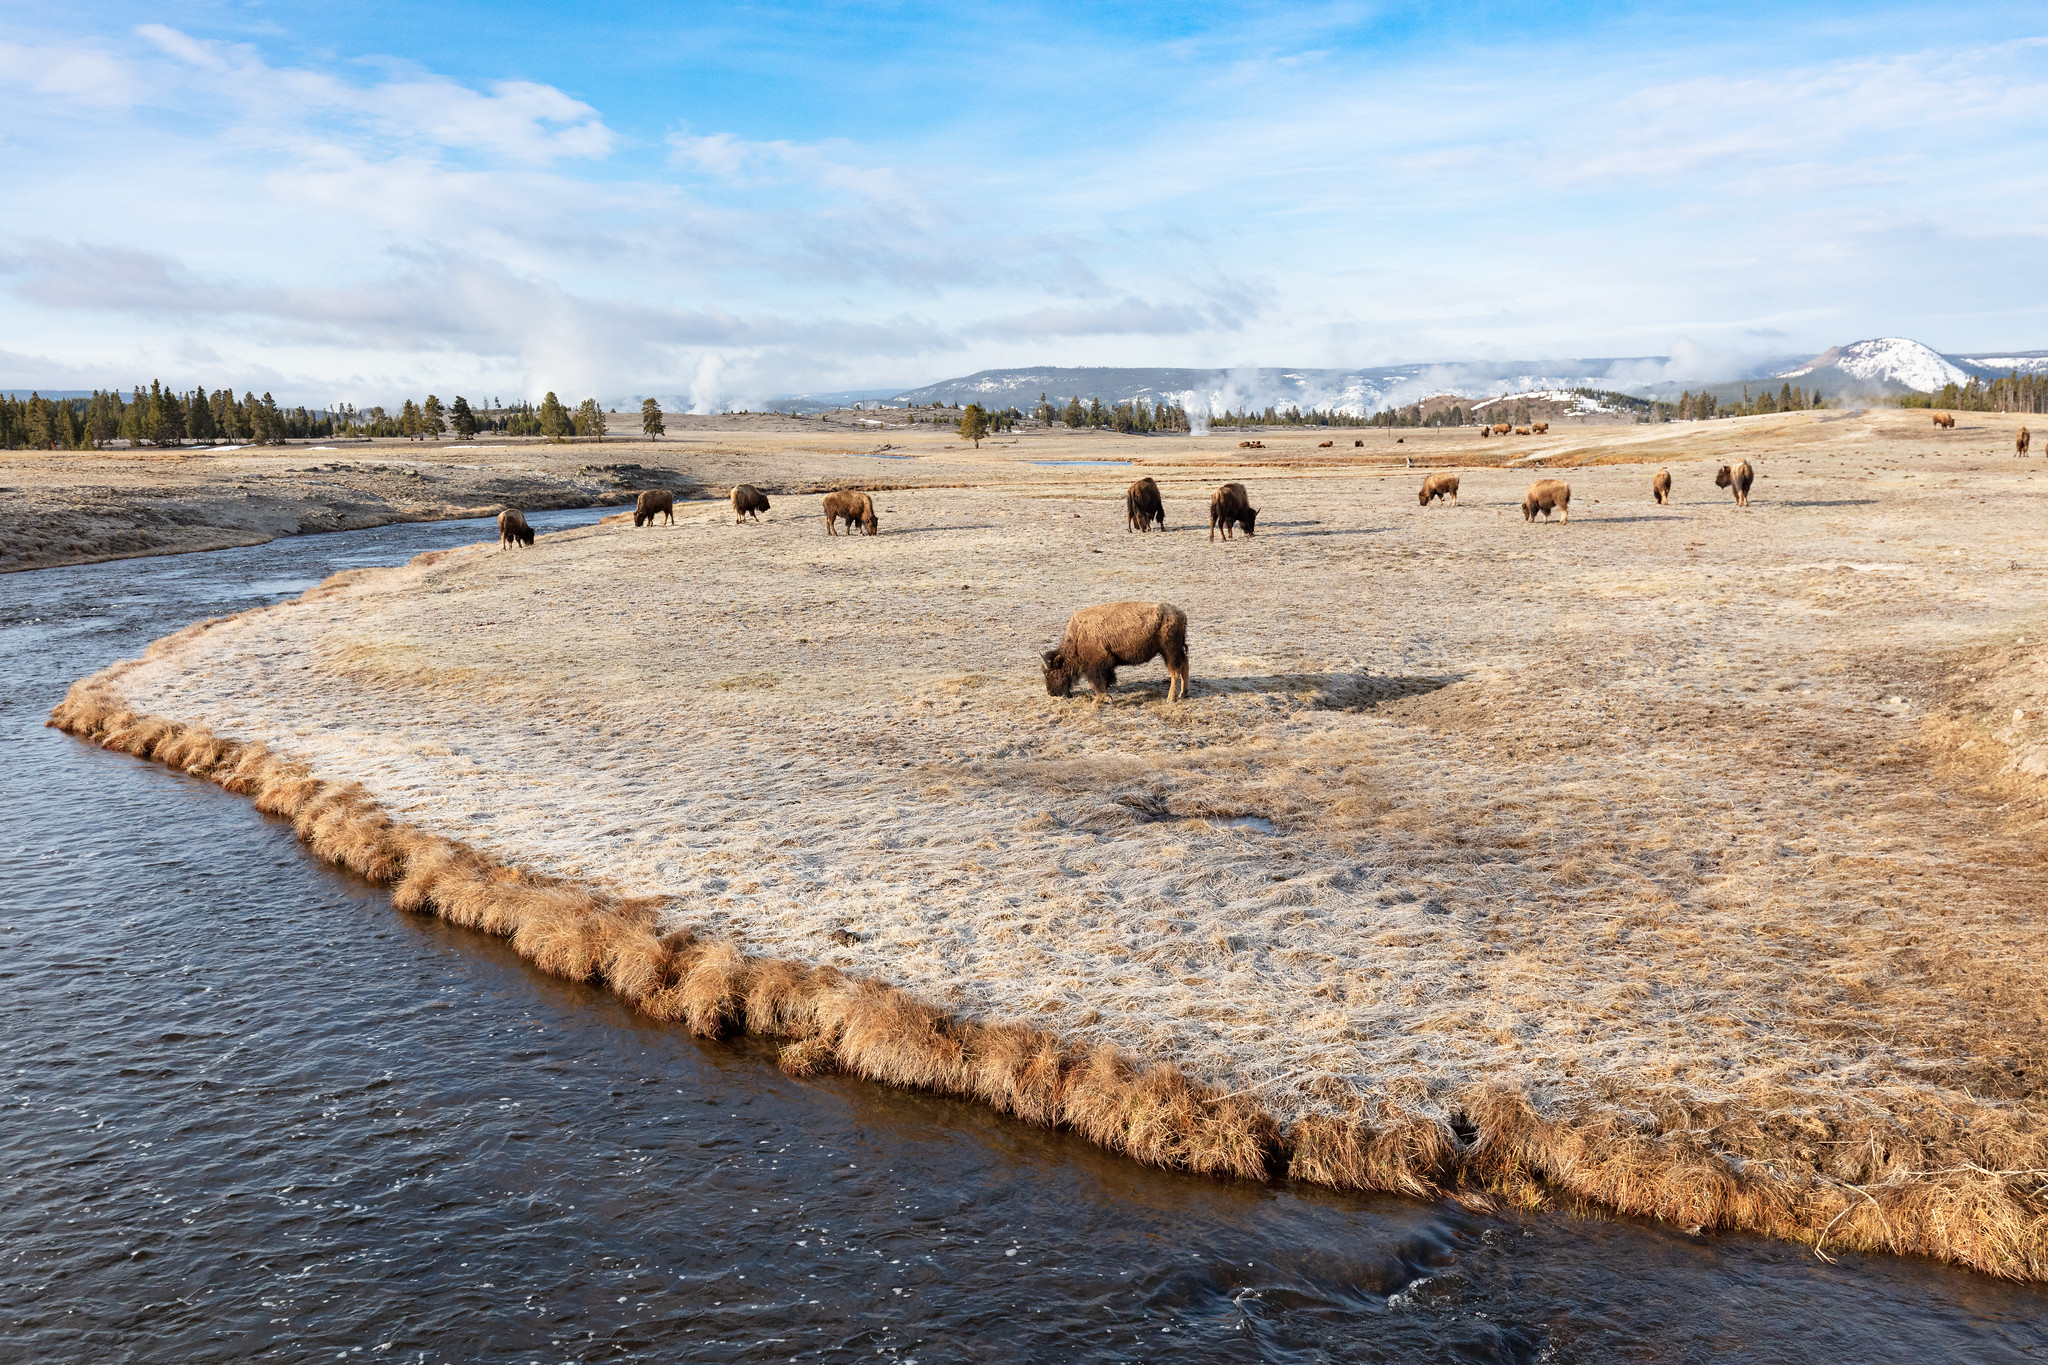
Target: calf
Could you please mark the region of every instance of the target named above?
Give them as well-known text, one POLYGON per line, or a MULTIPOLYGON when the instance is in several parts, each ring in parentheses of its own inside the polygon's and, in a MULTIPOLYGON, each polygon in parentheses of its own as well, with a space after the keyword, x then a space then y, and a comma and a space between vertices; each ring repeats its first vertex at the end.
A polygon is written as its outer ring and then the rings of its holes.
POLYGON ((674 523, 673 507, 674 501, 672 492, 667 490, 646 490, 638 495, 633 521, 636 528, 653 523, 656 517, 665 514, 669 525, 674 523))
POLYGON ((1219 487, 1212 496, 1210 506, 1211 521, 1209 538, 1213 541, 1220 526, 1226 541, 1233 538, 1233 527, 1241 527, 1247 537, 1254 535, 1254 526, 1258 511, 1249 505, 1247 491, 1241 482, 1231 482, 1219 487))
POLYGON ((1133 482, 1128 488, 1126 501, 1128 530, 1135 532, 1149 532, 1154 522, 1162 529, 1166 526, 1160 489, 1155 480, 1148 476, 1133 482))
POLYGON ((1660 469, 1652 478, 1653 498, 1656 504, 1665 505, 1669 501, 1672 484, 1671 476, 1668 469, 1660 469))
POLYGON ((859 524, 865 534, 871 536, 878 533, 878 520, 869 494, 857 491, 841 491, 824 495, 823 503, 828 535, 836 534, 835 526, 843 518, 847 528, 847 534, 851 535, 855 525, 859 524))
POLYGON ((1746 460, 1738 460, 1733 467, 1724 465, 1718 470, 1715 482, 1717 487, 1732 488, 1736 504, 1743 507, 1748 505, 1750 488, 1754 480, 1754 471, 1746 460))
POLYGON ((515 544, 528 548, 534 546, 535 534, 520 511, 515 509, 506 509, 500 513, 497 522, 500 533, 501 548, 508 548, 515 544))
POLYGON ((1557 513, 1560 523, 1568 523, 1569 485, 1557 479, 1542 479, 1531 485, 1522 504, 1525 521, 1532 522, 1540 511, 1548 522, 1553 511, 1557 513))
POLYGON ((1459 487, 1459 477, 1449 474, 1433 474, 1425 477, 1420 494, 1420 505, 1427 508, 1435 499, 1446 498, 1452 506, 1456 504, 1459 487))
POLYGON ((731 496, 732 505, 736 515, 736 524, 745 521, 750 515, 758 523, 760 513, 770 510, 770 500, 756 487, 749 484, 742 484, 734 487, 731 496))
POLYGON ((1166 602, 1120 602, 1080 609, 1070 616, 1061 644, 1041 655, 1047 694, 1057 697, 1069 696, 1076 681, 1084 679, 1092 686, 1097 704, 1106 699, 1120 666, 1139 666, 1161 656, 1169 673, 1168 702, 1187 696, 1189 677, 1185 611, 1166 602))

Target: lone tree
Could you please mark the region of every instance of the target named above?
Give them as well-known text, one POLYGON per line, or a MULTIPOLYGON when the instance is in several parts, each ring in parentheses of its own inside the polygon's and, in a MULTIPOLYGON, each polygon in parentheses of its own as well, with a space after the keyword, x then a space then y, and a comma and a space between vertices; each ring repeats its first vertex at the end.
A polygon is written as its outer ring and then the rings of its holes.
POLYGON ((643 400, 641 407, 642 424, 644 434, 651 439, 663 435, 665 431, 664 415, 657 399, 650 397, 643 400))
POLYGON ((957 424, 957 429, 960 436, 973 442, 978 450, 979 441, 989 433, 988 415, 978 403, 971 403, 964 410, 957 424))
POLYGON ((472 410, 463 396, 458 395, 454 400, 449 411, 450 423, 458 437, 465 440, 473 438, 478 428, 478 422, 472 410))
POLYGON ((560 441, 572 431, 571 415, 562 405, 553 391, 547 391, 539 412, 540 433, 552 441, 560 441))

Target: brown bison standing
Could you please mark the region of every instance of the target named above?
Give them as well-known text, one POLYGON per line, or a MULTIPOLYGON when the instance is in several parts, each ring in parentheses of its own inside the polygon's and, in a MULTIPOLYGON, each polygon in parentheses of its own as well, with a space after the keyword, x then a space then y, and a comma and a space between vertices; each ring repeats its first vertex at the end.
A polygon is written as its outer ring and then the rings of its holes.
POLYGON ((1492 429, 1495 436, 1504 436, 1509 434, 1513 428, 1508 424, 1495 424, 1492 429))
POLYGON ((513 509, 506 509, 500 513, 497 522, 500 533, 501 548, 508 548, 516 543, 527 548, 534 546, 535 534, 520 511, 513 509))
POLYGON ((1133 482, 1127 490, 1127 522, 1129 530, 1135 532, 1149 532, 1154 522, 1163 530, 1165 522, 1161 492, 1155 480, 1148 476, 1133 482))
POLYGON ((1220 526, 1226 540, 1232 539, 1233 527, 1241 527, 1247 537, 1254 535, 1254 526, 1258 511, 1249 505, 1247 491, 1241 482, 1230 482, 1218 488, 1212 496, 1210 506, 1211 519, 1210 536, 1212 542, 1220 526))
POLYGON ((1534 422, 1531 428, 1534 434, 1547 434, 1548 426, 1548 422, 1534 422))
POLYGON ((869 493, 854 491, 841 491, 825 495, 823 503, 828 535, 835 535, 838 521, 845 520, 848 535, 852 534, 855 525, 859 524, 866 535, 878 534, 878 520, 869 493))
POLYGON ((638 495, 633 521, 636 528, 653 523, 657 516, 666 515, 668 524, 674 524, 673 504, 673 492, 666 490, 646 490, 638 495))
POLYGON ((1363 439, 1354 439, 1354 448, 1362 448, 1364 444, 1363 439))
POLYGON ((1537 513, 1542 512, 1547 522, 1555 511, 1561 523, 1568 523, 1569 485, 1559 479, 1542 479, 1531 485, 1522 504, 1525 521, 1533 522, 1537 513))
POLYGON ((1737 506, 1747 507, 1749 500, 1749 491, 1754 480, 1754 471, 1746 460, 1738 460, 1734 466, 1722 466, 1717 473, 1715 483, 1717 487, 1732 488, 1737 506))
POLYGON ((1952 429, 1956 422, 1952 415, 1945 413, 1935 413, 1933 417, 1933 425, 1938 428, 1945 429, 1952 429))
POLYGON ((1665 506, 1669 501, 1672 485, 1672 479, 1668 469, 1660 469, 1653 477, 1653 498, 1656 504, 1665 506))
POLYGON ((1185 611, 1166 602, 1120 602, 1080 609, 1070 617, 1061 643, 1041 656, 1047 693, 1058 698, 1070 695, 1074 682, 1084 679, 1092 686, 1098 705, 1115 684, 1117 667, 1141 665, 1162 656, 1169 675, 1167 701, 1187 696, 1189 677, 1185 611))
POLYGON ((2023 426, 2017 434, 2015 444, 2016 454, 2021 457, 2025 457, 2029 451, 2031 438, 2029 429, 2023 426))
POLYGON ((1433 474, 1425 477, 1420 493, 1420 505, 1426 507, 1439 498, 1447 499, 1452 506, 1456 504, 1460 482, 1458 476, 1449 474, 1433 474))
POLYGON ((736 515, 736 524, 744 521, 750 514, 758 523, 760 513, 770 510, 769 499, 756 487, 749 484, 742 484, 734 487, 731 496, 732 505, 736 515))

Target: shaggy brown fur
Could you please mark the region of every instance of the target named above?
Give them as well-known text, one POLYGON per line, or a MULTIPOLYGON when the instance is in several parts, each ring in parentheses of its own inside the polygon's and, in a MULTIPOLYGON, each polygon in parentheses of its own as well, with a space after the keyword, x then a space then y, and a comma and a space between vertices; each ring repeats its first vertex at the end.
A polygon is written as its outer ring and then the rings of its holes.
POLYGON ((1363 439, 1354 439, 1354 448, 1362 448, 1364 444, 1363 439))
POLYGON ((1503 436, 1509 434, 1512 429, 1511 424, 1495 424, 1492 429, 1495 436, 1503 436))
POLYGON ((870 536, 878 533, 878 520, 869 494, 857 491, 840 491, 824 495, 823 504, 828 535, 834 535, 839 521, 844 520, 849 536, 857 523, 870 536))
POLYGON ((1263 449, 1263 442, 1254 440, 1245 440, 1239 442, 1239 448, 1258 449, 1263 449))
POLYGON ((2016 435, 2015 445, 2016 455, 2023 458, 2028 454, 2031 440, 2031 435, 2028 428, 2022 427, 2016 435))
POLYGON ((1318 444, 1318 448, 1332 448, 1335 442, 1326 440, 1318 444))
POLYGON ((534 544, 535 534, 520 511, 515 509, 506 509, 500 513, 497 519, 501 548, 506 548, 516 544, 529 548, 534 544))
POLYGON ((1548 422, 1537 422, 1532 424, 1531 429, 1534 434, 1547 434, 1548 426, 1548 422))
POLYGON ((1160 490, 1155 480, 1148 476, 1133 482, 1128 488, 1126 501, 1128 530, 1135 532, 1148 532, 1155 521, 1162 530, 1166 524, 1160 490))
POLYGON ((1952 429, 1955 424, 1955 419, 1952 415, 1945 413, 1935 413, 1932 419, 1934 427, 1942 429, 1952 429))
POLYGON ((1723 465, 1717 472, 1715 483, 1717 487, 1732 488, 1736 504, 1744 507, 1748 506, 1750 489, 1754 479, 1754 471, 1746 460, 1738 460, 1733 467, 1723 465))
POLYGON ((1085 678, 1094 690, 1097 704, 1106 699, 1119 666, 1136 666, 1162 656, 1169 674, 1168 702, 1187 695, 1189 670, 1186 642, 1187 615, 1178 607, 1162 602, 1120 602, 1080 609, 1070 617, 1061 643, 1042 655, 1044 678, 1050 696, 1068 697, 1076 681, 1085 678))
POLYGON ((1449 474, 1432 474, 1426 476, 1419 495, 1420 505, 1426 507, 1439 498, 1447 499, 1452 506, 1456 504, 1460 482, 1458 476, 1449 474))
POLYGON ((1514 429, 1514 434, 1527 436, 1531 434, 1531 428, 1527 426, 1519 426, 1514 429))
POLYGON ((1561 523, 1568 523, 1568 506, 1571 494, 1568 484, 1561 480, 1551 478, 1538 480, 1529 487, 1522 505, 1525 521, 1533 522, 1538 512, 1542 513, 1547 521, 1555 510, 1561 523))
POLYGON ((1217 530, 1221 529, 1226 540, 1232 539, 1233 527, 1241 527, 1246 536, 1252 536, 1258 512, 1249 505, 1247 491, 1242 483, 1232 482, 1220 486, 1212 496, 1210 504, 1210 540, 1214 540, 1217 530))
POLYGON ((731 496, 732 505, 736 515, 736 523, 746 520, 749 515, 758 523, 758 514, 770 510, 769 499, 757 488, 749 483, 734 486, 731 496))
POLYGON ((674 524, 674 494, 668 490, 645 490, 638 495, 633 520, 634 527, 652 524, 657 516, 665 515, 668 524, 674 524))
POLYGON ((1196 1084, 1171 1067, 1146 1067, 1106 1046, 1087 1051, 1023 1024, 964 1022, 883 983, 852 979, 831 968, 751 957, 685 929, 660 933, 658 907, 520 873, 456 842, 393 823, 357 785, 322 781, 265 748, 130 711, 100 678, 75 684, 48 723, 88 741, 202 776, 289 821, 314 854, 391 889, 393 907, 506 938, 540 970, 606 986, 645 1014, 712 1034, 741 1029, 788 1040, 778 1060, 794 1076, 836 1070, 977 1100, 1031 1123, 1063 1127, 1143 1162, 1250 1181, 1279 1176, 1345 1189, 1456 1198, 1472 1206, 1585 1202, 1690 1228, 1747 1229, 1816 1246, 1932 1256, 2005 1278, 2048 1281, 2048 1217, 2038 1211, 2039 1163, 2024 1153, 1956 1157, 1952 1142, 1900 1128, 1836 1129, 1827 1152, 1859 1154, 1835 1175, 1804 1175, 1795 1160, 1728 1160, 1728 1153, 1755 1153, 1764 1134, 1714 1107, 1673 1105, 1639 1116, 1544 1117, 1525 1095, 1490 1084, 1464 1087, 1448 1120, 1367 1114, 1306 1116, 1284 1133, 1251 1098, 1196 1084))
POLYGON ((1672 479, 1668 469, 1660 469, 1653 477, 1652 486, 1654 502, 1659 505, 1667 504, 1671 495, 1672 479))

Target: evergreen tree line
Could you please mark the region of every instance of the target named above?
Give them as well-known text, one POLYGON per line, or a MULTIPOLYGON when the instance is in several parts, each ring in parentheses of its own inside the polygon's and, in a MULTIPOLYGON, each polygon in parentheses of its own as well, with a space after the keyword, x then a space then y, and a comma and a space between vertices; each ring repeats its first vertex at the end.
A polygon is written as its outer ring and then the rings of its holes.
POLYGON ((1745 384, 1741 403, 1723 403, 1704 390, 1698 396, 1684 391, 1675 410, 1680 420, 1746 416, 1817 409, 1825 407, 1825 400, 1818 388, 1809 395, 1803 388, 1784 383, 1775 395, 1766 389, 1753 398, 1745 384))
POLYGON ((1899 399, 1900 405, 1907 407, 2036 414, 2048 412, 2048 373, 2021 375, 2016 371, 1987 385, 1974 375, 1964 387, 1950 382, 1937 393, 1928 395, 1912 394, 1899 399))
POLYGON ((1246 408, 1210 415, 1209 422, 1212 427, 1289 426, 1344 427, 1364 427, 1377 424, 1375 417, 1347 414, 1332 408, 1326 410, 1311 408, 1305 413, 1295 404, 1283 409, 1269 404, 1263 411, 1246 408))

